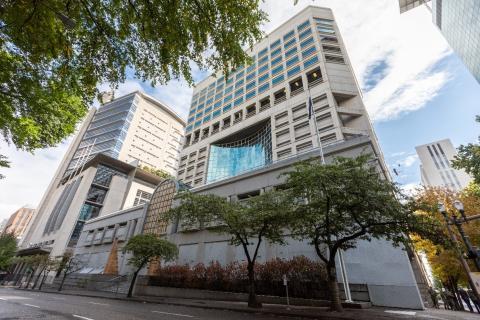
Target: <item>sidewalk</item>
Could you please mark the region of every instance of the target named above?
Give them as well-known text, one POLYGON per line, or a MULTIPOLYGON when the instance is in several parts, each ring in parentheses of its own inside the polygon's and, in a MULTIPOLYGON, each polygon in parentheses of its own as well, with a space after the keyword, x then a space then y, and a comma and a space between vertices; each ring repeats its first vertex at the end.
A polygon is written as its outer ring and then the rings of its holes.
POLYGON ((153 303, 209 309, 227 310, 232 311, 248 313, 266 314, 270 315, 296 317, 308 319, 345 319, 364 320, 383 319, 387 320, 400 319, 418 319, 461 320, 480 320, 478 315, 465 312, 456 312, 440 309, 430 309, 422 311, 415 310, 393 309, 373 307, 368 309, 346 309, 342 312, 331 312, 325 307, 290 306, 290 308, 284 305, 264 304, 262 309, 253 309, 248 307, 246 302, 216 301, 208 300, 171 298, 136 296, 132 298, 126 298, 124 294, 118 294, 106 292, 77 290, 64 290, 60 292, 50 289, 40 291, 44 293, 50 293, 112 299, 127 301, 133 301, 143 303, 153 303))

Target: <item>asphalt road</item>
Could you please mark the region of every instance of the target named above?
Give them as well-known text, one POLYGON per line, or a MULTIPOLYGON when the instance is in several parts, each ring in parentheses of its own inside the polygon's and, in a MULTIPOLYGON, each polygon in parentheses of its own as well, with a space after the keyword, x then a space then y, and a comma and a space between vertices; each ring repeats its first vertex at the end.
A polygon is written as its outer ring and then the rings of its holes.
MULTIPOLYGON (((280 319, 279 317, 257 314, 205 309, 170 305, 134 302, 66 295, 47 293, 16 290, 12 288, 0 288, 0 319, 8 320, 21 319, 40 319, 57 320, 61 319, 90 320, 110 319, 115 320, 155 319, 168 320, 197 319, 226 319, 230 320, 245 319, 280 319)), ((282 317, 281 319, 298 319, 294 318, 282 317)))

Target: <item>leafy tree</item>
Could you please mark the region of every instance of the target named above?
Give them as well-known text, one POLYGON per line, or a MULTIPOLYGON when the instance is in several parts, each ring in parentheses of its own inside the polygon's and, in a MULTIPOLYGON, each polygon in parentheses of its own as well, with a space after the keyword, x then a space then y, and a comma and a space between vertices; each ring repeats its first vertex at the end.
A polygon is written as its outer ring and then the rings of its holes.
POLYGON ((296 204, 292 213, 296 218, 291 227, 297 238, 309 240, 314 247, 318 256, 326 265, 329 291, 333 310, 342 311, 336 274, 335 258, 339 250, 346 250, 355 248, 359 240, 370 241, 374 239, 386 239, 396 245, 407 241, 406 233, 417 232, 430 238, 437 238, 437 232, 440 227, 437 221, 428 218, 428 216, 416 215, 398 200, 401 194, 397 186, 382 176, 376 166, 369 163, 369 156, 365 155, 355 158, 337 158, 330 164, 323 164, 316 160, 298 163, 292 171, 286 173, 286 186, 290 192, 292 199, 296 204))
POLYGON ((45 261, 45 265, 42 272, 41 273, 41 279, 38 290, 41 290, 46 279, 49 273, 58 269, 60 264, 61 264, 61 260, 54 258, 49 258, 45 261))
MULTIPOLYGON (((8 168, 10 167, 10 163, 5 156, 4 156, 0 154, 0 168, 8 168)), ((0 175, 0 179, 6 178, 5 177, 5 176, 1 174, 0 175)))
POLYGON ((12 259, 14 258, 17 248, 17 241, 15 235, 12 233, 1 233, 0 236, 0 271, 8 271, 8 270, 12 263, 12 259))
POLYGON ((124 81, 128 70, 132 68, 136 77, 153 85, 166 82, 173 78, 183 77, 192 84, 191 62, 203 69, 226 72, 243 64, 249 60, 242 47, 252 44, 263 36, 259 27, 266 19, 266 14, 259 7, 259 0, 208 0, 204 1, 188 0, 171 2, 159 0, 103 1, 97 0, 66 1, 60 0, 26 1, 3 0, 0 5, 0 132, 4 139, 21 149, 29 151, 55 145, 74 131, 75 125, 85 114, 96 93, 98 84, 108 82, 113 87, 124 81))
MULTIPOLYGON (((472 176, 476 184, 480 184, 480 145, 478 144, 470 143, 466 145, 460 145, 458 149, 458 154, 454 158, 452 162, 452 166, 457 169, 463 169, 472 176)), ((480 122, 480 116, 477 116, 475 121, 480 122)), ((480 136, 479 141, 480 143, 480 136)))
MULTIPOLYGON (((51 259, 48 254, 44 254, 40 255, 41 254, 33 256, 33 265, 35 266, 33 269, 33 274, 35 274, 35 272, 38 272, 35 280, 33 284, 32 289, 36 288, 38 283, 41 278, 43 279, 43 275, 45 270, 50 268, 51 262, 52 264, 51 259)), ((27 289, 28 287, 28 282, 27 284, 27 289)))
POLYGON ((173 177, 168 173, 163 170, 159 169, 155 169, 147 166, 142 166, 141 169, 145 171, 155 175, 161 178, 168 179, 173 177))
POLYGON ((242 246, 246 257, 249 289, 248 307, 261 307, 261 303, 257 300, 255 288, 255 265, 262 242, 267 239, 270 243, 284 244, 283 229, 288 226, 289 220, 287 213, 291 202, 281 191, 268 191, 258 196, 252 197, 244 201, 231 202, 224 198, 213 194, 204 195, 185 192, 179 194, 180 205, 170 210, 163 218, 171 222, 180 220, 184 228, 210 228, 212 231, 230 236, 230 243, 236 246, 242 246))
POLYGON ((64 283, 68 276, 74 273, 79 271, 84 267, 84 263, 76 257, 75 257, 71 251, 67 251, 61 258, 60 256, 60 262, 58 265, 58 269, 59 273, 63 272, 63 274, 61 282, 59 286, 58 291, 62 291, 64 284, 64 283))
POLYGON ((176 258, 178 251, 177 247, 172 243, 166 240, 158 238, 154 235, 148 234, 141 234, 135 236, 130 239, 123 249, 124 252, 131 252, 132 254, 128 261, 135 269, 127 296, 132 298, 133 291, 138 274, 143 267, 154 260, 160 259, 166 261, 170 261, 176 258))

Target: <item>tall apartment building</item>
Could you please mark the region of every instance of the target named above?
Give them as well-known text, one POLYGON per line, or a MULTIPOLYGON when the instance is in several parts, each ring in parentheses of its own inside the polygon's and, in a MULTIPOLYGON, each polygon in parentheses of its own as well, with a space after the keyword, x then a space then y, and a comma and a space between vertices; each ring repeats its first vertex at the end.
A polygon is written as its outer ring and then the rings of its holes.
POLYGON ((480 83, 480 36, 480 2, 477 0, 431 0, 414 0, 399 0, 400 12, 402 13, 412 9, 420 5, 426 5, 432 13, 432 18, 433 22, 439 29, 447 41, 476 79, 480 83))
POLYGON ((22 238, 25 231, 34 213, 34 209, 24 206, 16 211, 10 216, 5 225, 3 231, 6 233, 10 233, 14 234, 18 238, 22 238))
POLYGON ((154 189, 161 179, 141 169, 144 166, 161 169, 173 175, 176 171, 180 146, 183 136, 185 122, 167 106, 142 92, 134 92, 104 104, 97 109, 93 107, 71 144, 41 201, 21 246, 27 252, 38 250, 49 253, 54 256, 61 255, 65 249, 75 245, 86 221, 101 216, 144 203, 149 200, 154 189))
POLYGON ((420 167, 422 184, 425 186, 436 187, 445 187, 457 191, 461 190, 467 186, 472 179, 465 171, 451 168, 451 161, 457 153, 450 139, 445 139, 418 146, 415 148, 421 163, 420 167))
MULTIPOLYGON (((252 59, 251 65, 236 69, 226 80, 222 75, 213 75, 200 82, 194 89, 186 132, 185 146, 181 154, 178 178, 184 183, 193 186, 192 191, 204 194, 211 193, 226 197, 234 201, 253 196, 282 184, 284 178, 279 176, 297 162, 312 157, 319 157, 322 150, 327 162, 336 156, 356 156, 363 153, 371 153, 379 169, 389 179, 388 172, 362 99, 345 46, 331 10, 318 7, 307 7, 268 35, 247 52, 252 59), (308 101, 311 97, 314 115, 309 117, 308 101)), ((361 242, 357 249, 346 251, 345 258, 350 283, 368 284, 371 300, 376 305, 421 308, 422 304, 409 260, 405 252, 384 241, 374 241, 370 243, 361 242)), ((184 232, 171 225, 165 232, 179 247, 179 263, 208 263, 213 260, 225 263, 244 259, 242 249, 229 244, 228 238, 202 230, 195 232, 184 232)), ((289 245, 284 247, 266 243, 261 248, 259 260, 291 257, 301 254, 316 260, 313 246, 288 238, 289 245)))

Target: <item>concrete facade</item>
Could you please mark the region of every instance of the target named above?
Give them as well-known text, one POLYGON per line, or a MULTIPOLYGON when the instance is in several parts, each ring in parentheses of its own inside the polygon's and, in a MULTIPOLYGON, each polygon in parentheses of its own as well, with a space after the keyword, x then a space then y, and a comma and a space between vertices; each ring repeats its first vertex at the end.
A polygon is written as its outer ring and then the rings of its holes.
POLYGON ((422 183, 424 186, 433 187, 445 187, 455 191, 460 191, 468 185, 472 179, 464 170, 458 170, 451 167, 451 162, 457 153, 457 152, 449 138, 418 146, 415 148, 421 163, 420 167, 422 183))
MULTIPOLYGON (((308 7, 282 25, 253 47, 248 53, 256 61, 251 66, 237 69, 226 82, 221 75, 211 76, 199 83, 194 90, 184 148, 182 152, 178 174, 180 181, 193 186, 192 192, 217 194, 235 201, 267 190, 283 183, 280 175, 298 161, 319 156, 322 151, 328 164, 335 156, 353 157, 366 152, 373 155, 380 171, 389 179, 388 171, 364 106, 358 86, 341 36, 330 8, 308 7), (216 151, 235 148, 236 159, 225 152, 218 162, 213 160, 216 151), (311 98, 314 114, 310 118, 308 105, 311 98), (236 160, 245 158, 252 160, 244 166, 236 160), (251 150, 246 158, 240 152, 241 148, 251 150), (236 94, 232 99, 230 90, 236 94)), ((406 252, 384 241, 373 241, 368 243, 359 243, 358 248, 345 252, 346 267, 350 283, 367 284, 373 305, 395 307, 424 308, 406 252)), ((241 248, 230 246, 227 237, 204 230, 183 232, 170 225, 165 234, 179 246, 178 264, 208 263, 215 260, 223 264, 245 259, 241 248)), ((312 245, 287 238, 288 246, 262 244, 259 261, 303 255, 313 259, 317 258, 312 245)))
POLYGON ((22 238, 32 217, 34 212, 34 208, 22 207, 12 214, 6 222, 2 229, 0 227, 0 232, 11 233, 15 235, 18 239, 22 238))

